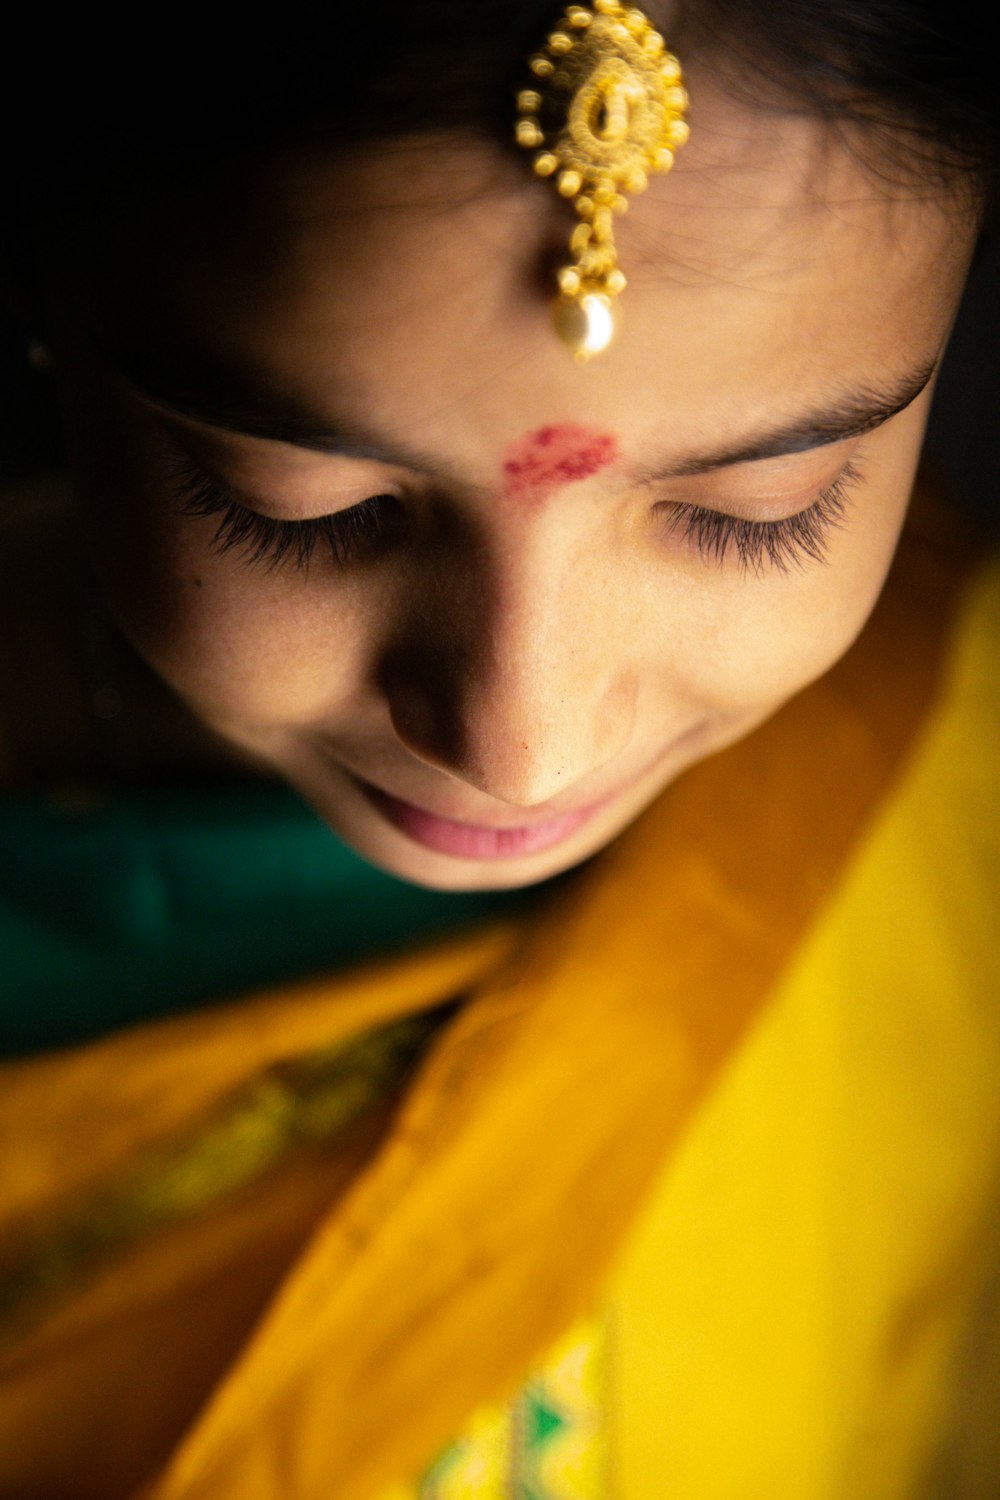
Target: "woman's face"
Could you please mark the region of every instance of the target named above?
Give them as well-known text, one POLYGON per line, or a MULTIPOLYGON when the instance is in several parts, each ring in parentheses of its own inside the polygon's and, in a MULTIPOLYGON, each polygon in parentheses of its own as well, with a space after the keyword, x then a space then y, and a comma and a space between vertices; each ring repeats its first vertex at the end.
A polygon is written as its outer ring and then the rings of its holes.
POLYGON ((372 149, 345 165, 317 154, 276 159, 184 223, 169 213, 122 232, 93 297, 100 340, 114 359, 100 362, 78 333, 63 333, 83 513, 111 599, 130 637, 165 681, 215 731, 285 776, 362 855, 407 879, 446 889, 505 887, 534 882, 571 866, 608 842, 683 769, 744 735, 840 657, 861 628, 880 590, 904 515, 928 404, 929 381, 953 316, 973 232, 958 210, 877 177, 815 124, 731 105, 693 78, 692 138, 672 175, 655 180, 618 226, 619 259, 629 278, 618 341, 591 364, 576 364, 550 330, 548 275, 572 221, 548 188, 483 144, 421 140, 372 149))

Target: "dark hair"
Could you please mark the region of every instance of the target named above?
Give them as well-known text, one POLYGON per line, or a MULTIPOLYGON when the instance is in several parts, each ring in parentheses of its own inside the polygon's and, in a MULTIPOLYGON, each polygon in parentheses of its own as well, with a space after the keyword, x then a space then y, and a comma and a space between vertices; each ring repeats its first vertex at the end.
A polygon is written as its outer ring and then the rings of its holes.
MULTIPOLYGON (((106 49, 92 11, 87 11, 78 37, 62 19, 38 47, 40 58, 63 54, 72 67, 54 69, 58 84, 47 89, 44 131, 25 130, 38 101, 18 101, 16 87, 0 91, 7 148, 7 202, 18 217, 33 205, 86 207, 107 184, 138 189, 154 175, 197 174, 213 163, 303 135, 320 134, 335 146, 418 131, 463 128, 510 143, 513 91, 524 72, 526 58, 558 18, 561 7, 542 0, 383 0, 376 6, 324 5, 286 4, 256 26, 247 12, 238 21, 176 5, 149 19, 151 41, 135 45, 133 66, 123 71, 120 59, 129 40, 117 22, 106 49)), ((996 89, 985 7, 942 6, 939 0, 681 0, 676 23, 667 33, 683 58, 709 60, 731 88, 766 108, 795 109, 861 129, 901 169, 937 183, 963 178, 974 183, 980 200, 990 197, 997 155, 996 89)), ((648 0, 646 11, 662 25, 664 0, 648 0)))
POLYGON ((712 52, 726 69, 730 86, 760 100, 769 95, 827 120, 843 121, 872 134, 900 164, 908 162, 918 175, 943 182, 963 174, 979 180, 984 197, 990 193, 997 163, 998 127, 996 82, 990 64, 985 10, 960 4, 952 8, 926 0, 774 0, 745 4, 724 0, 699 0, 690 14, 696 46, 712 52))
MULTIPOLYGON (((375 6, 289 1, 262 20, 203 4, 198 8, 182 4, 144 11, 142 36, 88 8, 53 19, 44 6, 30 7, 19 14, 20 56, 8 48, 0 106, 3 183, 0 260, 29 304, 10 330, 0 329, 0 386, 13 437, 32 452, 56 448, 56 428, 20 353, 26 332, 44 321, 31 296, 39 256, 62 243, 66 229, 98 221, 109 206, 120 214, 143 194, 210 186, 238 159, 297 138, 319 137, 334 148, 417 132, 456 129, 477 132, 518 151, 512 142, 513 91, 524 81, 526 60, 562 13, 555 0, 382 0, 375 6)), ((874 168, 937 188, 963 184, 981 214, 992 202, 998 135, 992 37, 987 35, 986 8, 928 0, 679 0, 675 19, 668 0, 646 0, 645 8, 686 63, 716 70, 730 90, 766 110, 802 110, 852 132, 853 148, 865 151, 874 168)))

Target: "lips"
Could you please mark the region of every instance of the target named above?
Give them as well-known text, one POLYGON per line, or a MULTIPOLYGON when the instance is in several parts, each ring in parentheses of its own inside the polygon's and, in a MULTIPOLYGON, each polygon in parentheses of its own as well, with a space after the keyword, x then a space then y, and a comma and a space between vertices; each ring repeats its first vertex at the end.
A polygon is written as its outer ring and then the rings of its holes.
POLYGON ((590 820, 602 804, 598 803, 589 807, 517 827, 494 827, 463 822, 439 816, 408 803, 359 780, 358 784, 366 797, 389 822, 410 839, 426 848, 455 857, 478 860, 507 859, 527 856, 550 848, 565 840, 590 820))

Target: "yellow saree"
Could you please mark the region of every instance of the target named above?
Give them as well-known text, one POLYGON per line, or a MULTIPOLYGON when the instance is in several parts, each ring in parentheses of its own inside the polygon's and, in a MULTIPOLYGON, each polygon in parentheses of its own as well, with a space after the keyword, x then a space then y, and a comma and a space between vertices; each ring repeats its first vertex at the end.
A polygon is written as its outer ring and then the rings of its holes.
MULTIPOLYGON (((4 1239, 9 1286, 0 1411, 0 1494, 164 1500, 370 1500, 418 1493, 416 1477, 462 1429, 497 1431, 487 1403, 508 1397, 557 1340, 606 1366, 608 1482, 616 1496, 914 1495, 931 1445, 943 1452, 957 1345, 989 1260, 987 1197, 996 1163, 997 957, 983 939, 989 872, 996 876, 995 783, 980 765, 997 729, 996 687, 983 680, 984 641, 996 640, 995 593, 966 596, 949 542, 914 525, 872 624, 838 668, 745 742, 691 771, 552 905, 527 918, 320 984, 302 985, 4 1068, 0 1080, 4 1239), (344 1108, 344 1084, 370 1075, 364 1040, 380 1034, 401 1042, 404 1064, 344 1108), (964 923, 937 935, 951 886, 962 888, 964 923), (409 1049, 399 1024, 452 1004, 409 1049), (894 1316, 896 1386, 881 1365, 887 1306, 894 1316), (979 862, 928 871, 925 848, 979 862), (842 1332, 839 1362, 829 1359, 829 1328, 842 1332), (927 1111, 926 1079, 942 1105, 927 1111)), ((425 1479, 422 1494, 491 1494, 457 1464, 425 1479)))

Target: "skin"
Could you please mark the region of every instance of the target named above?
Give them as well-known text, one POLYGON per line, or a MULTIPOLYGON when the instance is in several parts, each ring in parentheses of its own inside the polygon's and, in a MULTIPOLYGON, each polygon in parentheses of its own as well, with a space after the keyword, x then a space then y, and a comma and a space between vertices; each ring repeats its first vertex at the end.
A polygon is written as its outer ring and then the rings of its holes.
POLYGON ((537 508, 565 486, 591 477, 618 459, 618 443, 612 434, 594 431, 570 422, 558 426, 546 426, 526 435, 510 446, 503 459, 504 494, 513 501, 537 508))
POLYGON ((810 414, 829 412, 843 395, 895 387, 938 359, 953 317, 974 235, 970 216, 938 190, 891 184, 813 121, 732 104, 694 74, 691 141, 671 175, 655 179, 617 228, 620 261, 629 277, 616 344, 588 365, 575 364, 550 330, 548 272, 568 240, 568 210, 522 164, 470 139, 415 140, 343 163, 315 154, 276 158, 192 223, 169 218, 119 237, 121 266, 109 259, 90 308, 104 342, 219 360, 314 412, 316 429, 351 422, 410 453, 408 463, 380 462, 234 432, 172 412, 111 371, 82 327, 68 283, 53 290, 55 335, 74 429, 82 518, 113 608, 139 651, 189 710, 239 753, 287 778, 366 857, 412 882, 456 890, 533 883, 572 866, 606 844, 685 768, 743 736, 841 657, 864 624, 884 581, 908 502, 930 391, 870 433, 783 456, 653 478, 810 414), (392 541, 342 568, 320 542, 307 569, 257 567, 212 547, 218 518, 185 516, 175 491, 177 464, 194 465, 258 512, 298 522, 386 493, 396 497, 392 541), (696 505, 755 522, 777 521, 809 508, 851 464, 858 466, 822 559, 744 567, 732 546, 720 562, 683 533, 678 507, 696 505), (429 850, 360 789, 357 778, 435 818, 516 831, 596 808, 548 846, 494 859, 429 850))

